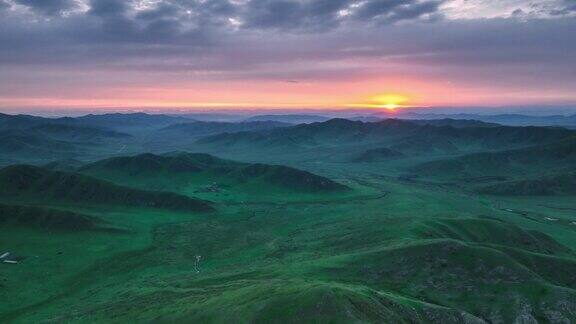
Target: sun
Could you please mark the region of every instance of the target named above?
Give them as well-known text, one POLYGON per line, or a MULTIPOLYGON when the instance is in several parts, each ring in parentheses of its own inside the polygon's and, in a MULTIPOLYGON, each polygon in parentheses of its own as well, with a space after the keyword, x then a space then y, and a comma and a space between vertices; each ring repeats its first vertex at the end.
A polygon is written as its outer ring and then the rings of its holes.
POLYGON ((408 102, 408 97, 398 94, 382 94, 372 97, 371 100, 375 107, 382 108, 393 111, 402 108, 406 106, 404 104, 408 102))
POLYGON ((385 104, 381 106, 383 108, 389 110, 395 110, 401 107, 401 106, 398 105, 393 103, 388 103, 390 104, 385 104))

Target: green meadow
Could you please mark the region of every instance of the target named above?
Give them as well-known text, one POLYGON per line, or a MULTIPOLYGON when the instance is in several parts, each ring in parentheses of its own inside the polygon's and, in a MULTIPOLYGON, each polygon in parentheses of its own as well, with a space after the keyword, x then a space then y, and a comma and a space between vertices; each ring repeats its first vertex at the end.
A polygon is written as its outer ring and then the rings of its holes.
POLYGON ((488 193, 485 188, 542 177, 560 176, 573 169, 575 158, 571 131, 535 128, 539 136, 527 137, 525 128, 505 127, 495 132, 493 126, 437 126, 403 123, 329 122, 207 137, 179 147, 178 153, 146 152, 141 146, 144 135, 128 141, 136 152, 101 155, 75 166, 60 163, 44 166, 31 159, 36 166, 8 166, 0 171, 0 252, 9 251, 19 258, 16 264, 0 262, 0 323, 124 323, 128 322, 181 323, 417 323, 568 323, 576 321, 576 207, 572 191, 562 189, 543 195, 488 193), (446 144, 428 151, 426 137, 435 137, 446 144), (486 161, 497 161, 499 168, 482 169, 486 161), (391 143, 413 143, 411 147, 395 146, 391 143))

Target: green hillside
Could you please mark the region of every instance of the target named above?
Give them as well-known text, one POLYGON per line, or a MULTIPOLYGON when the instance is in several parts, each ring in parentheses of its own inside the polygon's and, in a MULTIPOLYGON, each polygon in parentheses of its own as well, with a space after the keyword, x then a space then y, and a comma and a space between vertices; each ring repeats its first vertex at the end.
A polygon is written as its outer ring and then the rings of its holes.
POLYGON ((308 172, 288 167, 276 165, 254 164, 236 162, 222 159, 206 154, 175 153, 163 155, 144 154, 136 156, 113 158, 89 164, 79 169, 79 172, 125 185, 148 189, 175 191, 189 195, 212 193, 235 194, 247 198, 255 198, 272 195, 293 194, 324 194, 344 192, 349 191, 347 187, 331 180, 308 172))
POLYGON ((417 173, 432 176, 453 176, 457 175, 463 177, 468 176, 491 175, 526 175, 544 173, 551 173, 573 168, 576 158, 576 138, 569 138, 555 143, 522 149, 498 152, 483 153, 473 154, 451 159, 428 162, 420 165, 411 170, 417 173))
POLYGON ((160 208, 174 210, 199 212, 213 210, 208 202, 167 192, 157 192, 137 190, 120 186, 83 175, 73 173, 56 171, 31 166, 17 165, 7 167, 0 170, 0 199, 20 199, 32 201, 64 201, 74 203, 85 203, 119 205, 139 207, 160 208))
POLYGON ((360 154, 352 160, 355 162, 375 162, 401 158, 405 156, 404 154, 398 151, 388 148, 380 148, 374 149, 367 150, 360 154))
POLYGON ((484 194, 507 196, 544 196, 567 195, 576 195, 576 174, 572 173, 563 174, 532 179, 520 180, 503 182, 496 184, 480 187, 477 191, 484 194))
POLYGON ((0 204, 0 226, 18 226, 45 229, 49 230, 53 229, 64 230, 88 230, 98 228, 103 222, 96 217, 84 215, 79 213, 42 207, 25 206, 0 204))

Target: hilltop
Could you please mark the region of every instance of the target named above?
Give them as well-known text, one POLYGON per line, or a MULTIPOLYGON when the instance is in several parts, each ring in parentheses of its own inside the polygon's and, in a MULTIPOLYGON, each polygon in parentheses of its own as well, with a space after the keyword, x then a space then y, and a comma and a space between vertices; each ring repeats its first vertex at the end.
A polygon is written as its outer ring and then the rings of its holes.
POLYGON ((89 164, 79 169, 79 172, 127 185, 143 188, 167 190, 188 193, 199 191, 234 191, 264 195, 275 192, 312 193, 325 193, 346 191, 348 188, 329 179, 304 171, 284 166, 242 163, 218 158, 207 154, 176 153, 163 155, 145 154, 135 156, 112 158, 89 164))
POLYGON ((88 230, 95 229, 103 225, 103 221, 95 217, 82 214, 75 212, 66 211, 42 207, 0 204, 0 226, 19 226, 44 229, 77 230, 88 230))
POLYGON ((458 176, 462 177, 466 176, 495 175, 523 175, 536 174, 544 172, 558 172, 564 169, 572 168, 576 162, 576 137, 572 137, 555 143, 520 149, 497 152, 491 152, 472 154, 450 159, 441 160, 424 163, 411 170, 419 174, 435 176, 458 176))
POLYGON ((45 202, 54 201, 58 202, 117 205, 139 207, 160 208, 181 211, 199 212, 213 210, 208 202, 167 192, 159 192, 139 190, 120 186, 84 175, 68 172, 55 171, 37 167, 22 165, 14 165, 0 170, 0 198, 9 200, 15 198, 30 201, 40 201, 45 202))

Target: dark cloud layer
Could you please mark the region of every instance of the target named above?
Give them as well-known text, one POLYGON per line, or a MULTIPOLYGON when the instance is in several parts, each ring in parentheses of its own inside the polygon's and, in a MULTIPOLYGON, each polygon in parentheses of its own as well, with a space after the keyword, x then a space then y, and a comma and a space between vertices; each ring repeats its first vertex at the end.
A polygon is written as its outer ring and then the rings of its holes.
POLYGON ((72 0, 15 0, 15 3, 26 6, 39 13, 49 16, 61 15, 68 10, 72 10, 76 7, 76 3, 72 0))

